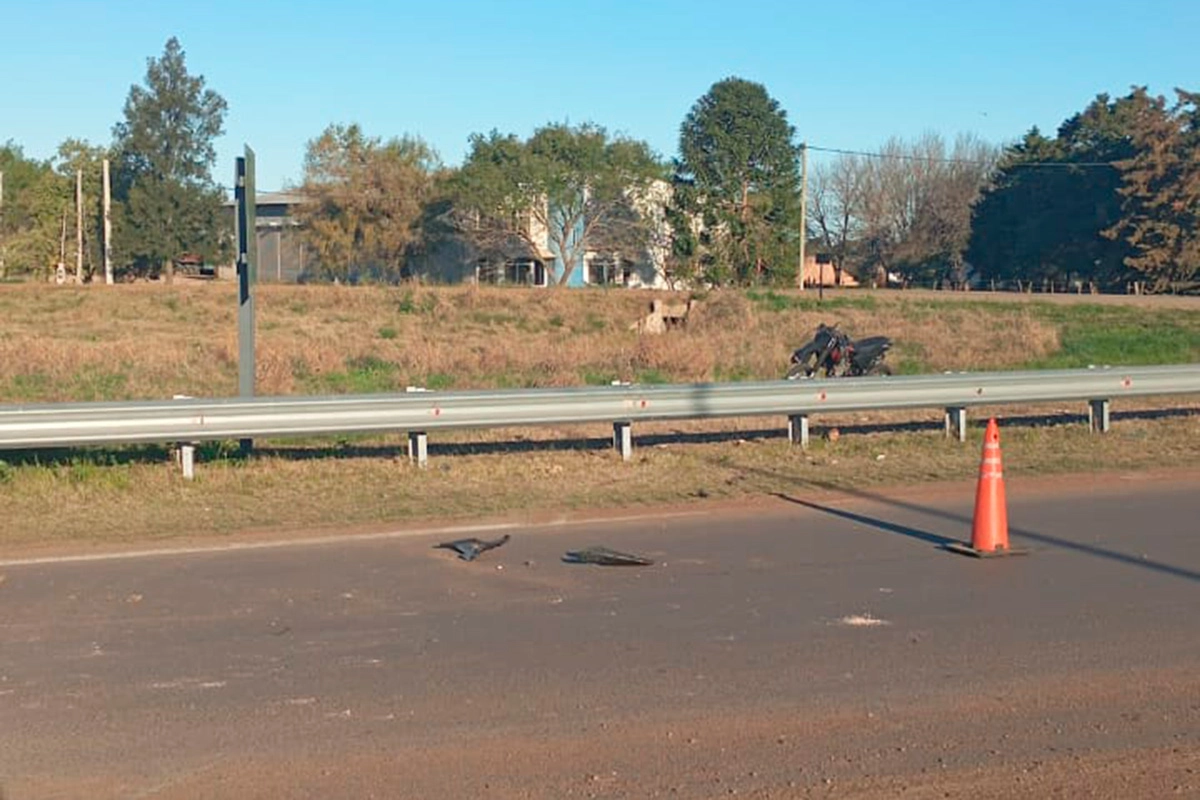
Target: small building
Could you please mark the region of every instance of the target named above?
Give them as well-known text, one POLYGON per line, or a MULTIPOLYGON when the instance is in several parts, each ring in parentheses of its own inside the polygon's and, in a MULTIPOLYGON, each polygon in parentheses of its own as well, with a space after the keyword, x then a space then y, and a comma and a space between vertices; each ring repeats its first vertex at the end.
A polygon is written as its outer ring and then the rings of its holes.
MULTIPOLYGON (((258 281, 265 282, 296 283, 312 259, 302 236, 301 225, 295 214, 296 207, 308 201, 302 194, 292 191, 273 192, 269 191, 257 191, 255 197, 258 281)), ((236 208, 235 201, 231 199, 224 204, 230 209, 231 221, 236 208)), ((230 275, 236 275, 236 270, 230 270, 230 275)))
POLYGON ((801 275, 798 279, 801 288, 822 286, 847 288, 859 286, 859 282, 846 270, 837 271, 828 257, 818 254, 806 254, 801 275))

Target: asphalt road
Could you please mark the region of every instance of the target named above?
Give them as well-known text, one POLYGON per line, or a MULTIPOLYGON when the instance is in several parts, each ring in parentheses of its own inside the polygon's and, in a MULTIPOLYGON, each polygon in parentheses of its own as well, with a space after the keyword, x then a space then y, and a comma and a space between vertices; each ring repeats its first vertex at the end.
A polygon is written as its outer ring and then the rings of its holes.
POLYGON ((742 511, 512 530, 512 541, 469 564, 430 546, 446 536, 409 536, 82 561, 0 564, 0 782, 2 798, 156 798, 973 797, 1200 797, 1200 486, 1120 482, 1023 496, 1009 489, 1013 543, 1031 548, 1029 556, 984 561, 947 553, 936 545, 969 536, 970 491, 941 496, 785 498, 742 511), (656 558, 653 567, 611 568, 561 563, 564 551, 596 543, 656 558))

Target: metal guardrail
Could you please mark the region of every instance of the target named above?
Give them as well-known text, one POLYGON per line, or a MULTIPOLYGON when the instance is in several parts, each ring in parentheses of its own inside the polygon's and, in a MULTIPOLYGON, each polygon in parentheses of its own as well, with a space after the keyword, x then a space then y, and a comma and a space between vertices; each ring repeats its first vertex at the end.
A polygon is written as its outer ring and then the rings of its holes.
POLYGON ((948 433, 952 425, 965 437, 965 410, 971 406, 1071 401, 1090 401, 1095 428, 1108 429, 1108 401, 1124 398, 1200 393, 1200 365, 946 374, 876 378, 667 385, 625 385, 559 389, 429 392, 377 395, 203 399, 101 403, 0 405, 0 450, 144 443, 188 443, 209 440, 288 437, 402 430, 421 437, 420 461, 424 460, 424 435, 435 430, 609 422, 617 426, 617 445, 627 457, 630 424, 637 421, 785 415, 797 426, 792 439, 807 443, 807 416, 850 411, 938 408, 948 409, 948 433))

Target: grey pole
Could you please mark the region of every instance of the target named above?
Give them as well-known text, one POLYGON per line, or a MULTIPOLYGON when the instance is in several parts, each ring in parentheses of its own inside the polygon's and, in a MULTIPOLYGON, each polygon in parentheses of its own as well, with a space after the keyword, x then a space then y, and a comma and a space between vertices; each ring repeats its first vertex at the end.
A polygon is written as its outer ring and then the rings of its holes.
MULTIPOLYGON (((238 339, 239 343, 239 397, 250 398, 255 395, 255 378, 254 305, 253 287, 257 278, 257 248, 254 167, 254 152, 246 145, 244 157, 236 158, 236 177, 235 192, 237 223, 237 270, 239 285, 238 339)), ((242 453, 247 455, 252 447, 252 440, 244 437, 240 442, 242 453)))

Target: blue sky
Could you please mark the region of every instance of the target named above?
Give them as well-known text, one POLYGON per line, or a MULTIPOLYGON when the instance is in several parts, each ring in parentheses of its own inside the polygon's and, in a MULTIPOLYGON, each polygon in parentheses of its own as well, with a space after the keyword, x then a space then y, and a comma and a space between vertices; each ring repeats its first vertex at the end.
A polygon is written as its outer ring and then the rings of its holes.
POLYGON ((733 75, 763 83, 784 108, 801 138, 816 146, 870 150, 893 134, 910 139, 930 130, 948 137, 968 131, 994 142, 1009 142, 1035 124, 1050 132, 1099 93, 1124 94, 1134 83, 1168 95, 1175 86, 1200 90, 1196 35, 1200 27, 1200 3, 1195 0, 1011 0, 1007 2, 843 0, 832 2, 729 0, 560 1, 322 2, 260 0, 193 2, 9 0, 0 12, 0 143, 11 139, 33 157, 46 158, 68 136, 107 144, 132 84, 143 82, 147 58, 160 55, 169 36, 179 37, 191 72, 200 75, 230 103, 214 177, 227 186, 244 143, 255 149, 259 190, 300 182, 305 144, 332 122, 358 122, 370 136, 417 135, 429 142, 449 165, 461 163, 470 133, 493 129, 525 135, 546 122, 593 122, 646 141, 664 157, 676 154, 679 124, 692 104, 717 80, 733 75))

